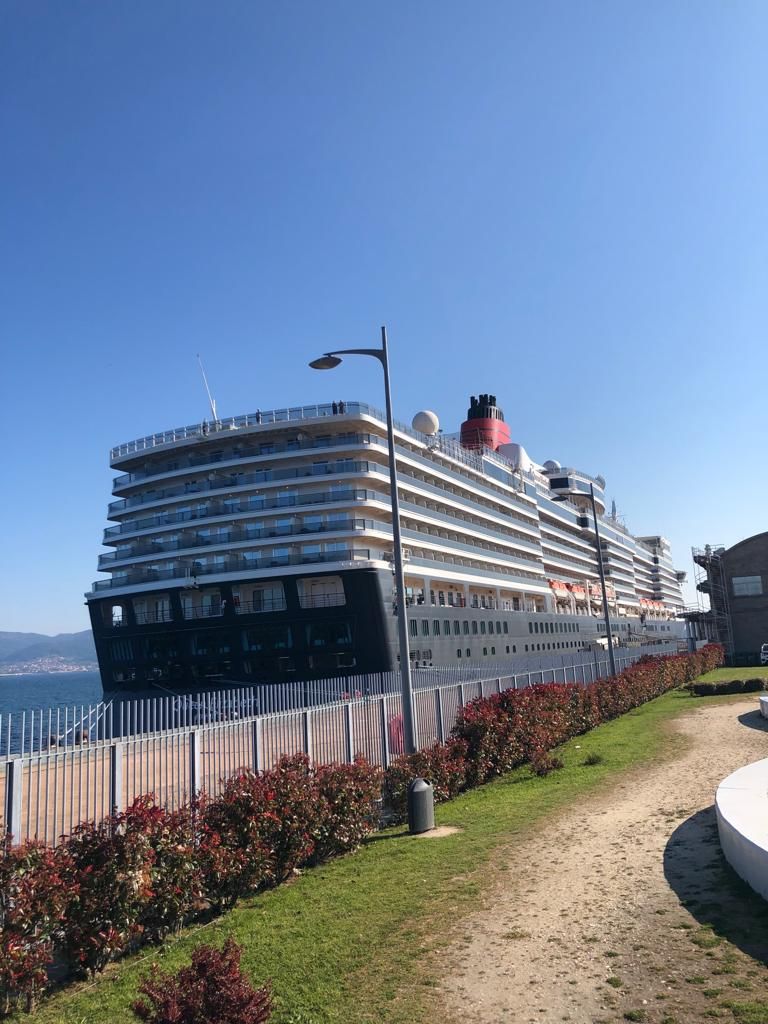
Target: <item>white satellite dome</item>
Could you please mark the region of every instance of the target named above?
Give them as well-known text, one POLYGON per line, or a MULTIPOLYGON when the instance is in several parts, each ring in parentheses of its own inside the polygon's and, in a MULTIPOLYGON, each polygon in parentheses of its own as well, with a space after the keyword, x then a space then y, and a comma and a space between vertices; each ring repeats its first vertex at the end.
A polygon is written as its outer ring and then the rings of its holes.
POLYGON ((543 465, 544 470, 550 472, 556 472, 561 470, 561 465, 558 461, 554 460, 546 460, 543 465))
POLYGON ((412 420, 412 426, 414 430, 426 435, 433 435, 437 433, 439 429, 439 420, 436 414, 429 410, 424 410, 415 414, 412 420))
POLYGON ((499 454, 508 460, 516 471, 528 472, 532 469, 534 464, 523 446, 515 442, 511 442, 500 445, 497 450, 499 454))

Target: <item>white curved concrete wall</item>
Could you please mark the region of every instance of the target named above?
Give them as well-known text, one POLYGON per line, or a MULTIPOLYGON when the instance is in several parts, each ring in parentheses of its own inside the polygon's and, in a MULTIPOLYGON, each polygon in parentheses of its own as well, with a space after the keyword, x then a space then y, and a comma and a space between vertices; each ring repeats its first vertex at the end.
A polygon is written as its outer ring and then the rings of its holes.
POLYGON ((721 782, 717 791, 715 804, 721 848, 726 859, 739 876, 768 901, 768 757, 738 770, 721 782))

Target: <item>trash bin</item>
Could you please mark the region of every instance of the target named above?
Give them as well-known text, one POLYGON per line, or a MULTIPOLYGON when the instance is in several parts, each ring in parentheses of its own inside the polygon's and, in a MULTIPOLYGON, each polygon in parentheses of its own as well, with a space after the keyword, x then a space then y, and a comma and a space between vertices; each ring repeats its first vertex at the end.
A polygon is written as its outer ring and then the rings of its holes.
POLYGON ((409 784, 407 795, 408 826, 410 834, 419 834, 434 829, 435 825, 434 816, 434 796, 432 784, 423 778, 418 777, 409 784))

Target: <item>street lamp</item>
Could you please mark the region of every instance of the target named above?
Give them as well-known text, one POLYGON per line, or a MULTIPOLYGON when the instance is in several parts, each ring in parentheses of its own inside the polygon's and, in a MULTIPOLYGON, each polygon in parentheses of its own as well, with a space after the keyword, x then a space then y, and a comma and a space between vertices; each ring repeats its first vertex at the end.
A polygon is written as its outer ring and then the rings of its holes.
POLYGON ((381 327, 382 348, 365 348, 341 350, 326 353, 308 364, 311 368, 319 370, 333 369, 341 363, 343 355, 362 355, 374 357, 381 363, 384 374, 390 478, 390 488, 394 549, 395 580, 397 597, 399 644, 403 720, 403 733, 405 753, 410 754, 416 752, 416 742, 407 617, 406 610, 405 582, 402 550, 394 432, 391 397, 386 327, 381 327))
MULTIPOLYGON (((611 676, 616 676, 616 669, 612 635, 603 561, 600 535, 599 531, 593 484, 590 481, 590 498, 593 517, 594 529, 597 550, 599 575, 601 587, 608 651, 610 672, 611 676)), ((565 501, 569 499, 565 494, 552 497, 556 501, 565 501)), ((589 584, 586 589, 589 590, 589 584)))

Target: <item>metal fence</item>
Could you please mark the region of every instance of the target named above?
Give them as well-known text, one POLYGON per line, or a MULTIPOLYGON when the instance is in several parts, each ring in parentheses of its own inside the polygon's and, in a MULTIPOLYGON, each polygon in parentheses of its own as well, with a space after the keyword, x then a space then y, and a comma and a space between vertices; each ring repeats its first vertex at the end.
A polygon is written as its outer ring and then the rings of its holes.
MULTIPOLYGON (((358 754, 383 767, 404 750, 399 673, 223 691, 192 696, 170 696, 84 707, 9 714, 1 725, 4 754, 0 755, 0 796, 4 828, 16 843, 31 837, 52 844, 83 820, 104 820, 113 810, 127 807, 137 796, 150 793, 168 809, 175 809, 202 790, 216 796, 227 777, 246 767, 258 771, 272 767, 281 756, 304 752, 316 763, 351 762, 358 754)), ((561 665, 533 666, 513 672, 468 665, 418 671, 413 682, 417 743, 420 749, 444 740, 453 728, 459 708, 473 697, 549 682, 588 683, 608 674, 608 658, 588 653, 561 665)), ((645 654, 671 653, 673 644, 617 651, 616 666, 619 672, 645 654)))

